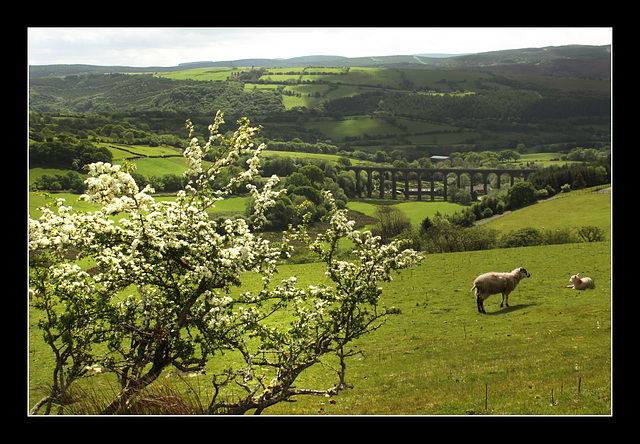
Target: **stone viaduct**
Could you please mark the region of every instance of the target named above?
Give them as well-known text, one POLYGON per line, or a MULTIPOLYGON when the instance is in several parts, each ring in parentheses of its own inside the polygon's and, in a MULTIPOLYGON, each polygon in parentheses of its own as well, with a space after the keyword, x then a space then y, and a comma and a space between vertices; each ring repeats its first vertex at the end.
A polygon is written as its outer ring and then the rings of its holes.
POLYGON ((357 197, 362 195, 362 187, 360 173, 364 171, 367 175, 366 188, 367 197, 371 198, 373 194, 373 174, 377 171, 379 182, 379 197, 384 199, 386 177, 388 172, 391 177, 391 198, 396 199, 398 194, 397 181, 397 174, 401 172, 404 177, 404 187, 402 191, 406 200, 411 195, 417 195, 417 200, 422 200, 423 194, 429 194, 433 202, 435 195, 434 181, 438 175, 443 184, 444 198, 447 199, 447 177, 453 173, 456 177, 458 188, 460 188, 461 175, 468 174, 472 188, 475 175, 481 174, 484 193, 486 195, 489 175, 493 174, 498 177, 498 187, 500 187, 500 178, 505 174, 510 177, 510 184, 513 185, 515 177, 527 180, 530 174, 536 171, 532 169, 452 169, 430 168, 431 169, 355 166, 351 166, 345 169, 355 171, 356 177, 357 197), (413 172, 413 181, 417 180, 417 189, 411 190, 409 186, 410 176, 413 172), (422 190, 422 178, 428 179, 430 185, 429 189, 422 190))

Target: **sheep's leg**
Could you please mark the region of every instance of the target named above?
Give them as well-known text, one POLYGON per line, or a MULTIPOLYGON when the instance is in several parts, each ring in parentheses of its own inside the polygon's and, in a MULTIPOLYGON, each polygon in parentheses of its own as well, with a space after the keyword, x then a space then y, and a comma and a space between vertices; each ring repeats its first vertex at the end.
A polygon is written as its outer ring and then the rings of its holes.
POLYGON ((482 305, 479 305, 482 303, 482 299, 480 299, 480 295, 478 294, 476 294, 476 304, 478 307, 478 313, 482 313, 482 305))
POLYGON ((477 297, 478 312, 481 313, 486 313, 484 306, 484 301, 485 299, 482 294, 478 294, 477 297))
POLYGON ((501 309, 503 307, 503 303, 508 307, 509 307, 508 300, 509 293, 502 293, 502 298, 500 306, 501 309))

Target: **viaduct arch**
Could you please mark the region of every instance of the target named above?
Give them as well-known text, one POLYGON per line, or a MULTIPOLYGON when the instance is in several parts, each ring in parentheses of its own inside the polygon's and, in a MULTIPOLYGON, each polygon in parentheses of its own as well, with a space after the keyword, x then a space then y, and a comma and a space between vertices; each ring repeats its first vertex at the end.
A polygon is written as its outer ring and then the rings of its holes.
POLYGON ((361 196, 363 189, 360 174, 363 170, 367 174, 366 187, 366 193, 369 198, 373 197, 373 174, 377 171, 379 179, 379 197, 384 199, 386 176, 388 172, 391 177, 391 198, 396 200, 398 193, 397 173, 401 173, 404 177, 404 185, 403 192, 405 200, 411 195, 417 195, 417 200, 422 200, 422 195, 429 194, 433 202, 435 195, 434 183, 437 174, 442 176, 444 197, 447 201, 447 177, 451 174, 455 174, 459 189, 461 176, 465 174, 469 175, 472 190, 474 185, 474 175, 482 174, 482 181, 485 195, 486 195, 489 175, 493 174, 498 177, 498 187, 500 187, 500 180, 503 175, 509 175, 512 187, 516 177, 527 180, 530 174, 536 171, 532 169, 447 169, 431 168, 427 169, 415 168, 376 167, 360 166, 350 166, 345 169, 356 172, 356 187, 357 196, 361 196), (417 190, 411 190, 409 186, 410 174, 417 178, 417 190), (429 181, 431 186, 423 190, 422 185, 423 178, 429 181))

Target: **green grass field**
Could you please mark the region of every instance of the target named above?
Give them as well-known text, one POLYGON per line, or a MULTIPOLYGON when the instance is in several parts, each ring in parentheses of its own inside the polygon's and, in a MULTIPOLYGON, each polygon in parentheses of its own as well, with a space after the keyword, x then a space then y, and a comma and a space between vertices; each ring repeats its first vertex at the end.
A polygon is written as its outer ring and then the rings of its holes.
MULTIPOLYGON (((413 415, 456 415, 479 414, 508 415, 611 415, 611 243, 584 243, 427 255, 421 265, 411 270, 405 270, 384 286, 383 304, 400 308, 401 314, 391 317, 384 327, 352 344, 361 353, 348 364, 348 382, 355 387, 334 398, 300 397, 296 403, 279 404, 266 410, 264 414, 413 415), (500 295, 491 296, 486 304, 487 315, 478 315, 473 294, 469 291, 476 276, 487 271, 508 271, 521 265, 531 273, 510 296, 510 308, 499 309, 500 295), (565 288, 571 275, 577 273, 594 278, 597 288, 581 292, 565 288)), ((533 205, 492 222, 489 226, 501 223, 503 231, 522 226, 562 226, 580 223, 607 225, 609 195, 574 192, 566 197, 533 205), (577 206, 569 204, 589 205, 588 218, 579 218, 577 206)), ((38 314, 31 310, 29 336, 30 405, 41 397, 49 376, 51 359, 35 326, 38 314)), ((279 272, 282 279, 295 274, 301 286, 325 282, 324 268, 316 264, 282 265, 279 272)), ((397 204, 414 223, 428 212, 455 210, 442 203, 402 202, 397 204)), ((325 388, 335 383, 320 366, 303 374, 298 385, 325 388)), ((176 377, 163 378, 185 395, 197 385, 199 396, 206 399, 210 393, 206 377, 201 376, 188 387, 176 377)), ((371 215, 376 203, 349 202, 350 208, 371 215)), ((242 199, 231 199, 219 210, 238 211, 244 206, 242 199)), ((242 291, 259 286, 259 276, 247 274, 242 291)), ((108 374, 90 380, 104 389, 113 384, 108 374)), ((211 373, 227 361, 211 362, 211 373)))
MULTIPOLYGON (((36 219, 40 217, 40 208, 45 205, 59 198, 65 199, 65 204, 71 206, 78 211, 95 211, 100 208, 90 203, 79 200, 79 195, 70 193, 50 193, 50 199, 47 199, 44 195, 30 191, 28 206, 30 217, 36 219)), ((209 209, 209 213, 213 215, 221 215, 244 214, 247 197, 231 197, 217 203, 216 206, 209 209)), ((175 200, 175 196, 156 196, 156 201, 175 200)))
POLYGON ((357 211, 365 214, 369 216, 375 216, 375 209, 382 204, 387 205, 392 205, 404 213, 413 225, 419 225, 425 217, 433 217, 437 211, 444 215, 451 214, 466 207, 457 204, 446 202, 441 202, 409 201, 405 202, 401 201, 377 200, 372 199, 363 201, 350 201, 347 205, 348 209, 357 211))
MULTIPOLYGON (((268 414, 435 414, 461 415, 472 414, 536 415, 611 414, 611 265, 610 244, 606 242, 429 255, 419 267, 403 272, 385 288, 384 303, 401 309, 401 314, 393 317, 377 332, 361 339, 354 347, 363 354, 350 363, 348 381, 355 387, 340 394, 333 405, 326 399, 300 397, 297 403, 274 406, 268 414), (511 295, 509 308, 499 309, 499 295, 488 298, 486 315, 477 314, 474 297, 469 290, 476 276, 486 271, 508 271, 522 265, 532 274, 511 295), (570 275, 578 271, 595 279, 597 289, 583 292, 564 288, 570 275)), ((305 284, 321 279, 321 271, 310 267, 293 267, 282 271, 282 275, 295 274, 305 284)), ((323 381, 321 371, 308 376, 309 381, 323 381)))
MULTIPOLYGON (((348 363, 347 381, 355 387, 333 398, 299 397, 296 403, 283 403, 265 410, 264 414, 419 415, 513 414, 524 415, 607 415, 611 412, 611 246, 609 242, 428 255, 420 266, 402 272, 384 286, 383 305, 399 307, 401 313, 390 318, 384 327, 352 344, 361 353, 348 363), (493 296, 486 301, 487 315, 478 314, 470 288, 475 277, 485 271, 507 271, 522 265, 532 274, 511 294, 509 308, 499 309, 499 296, 493 296), (569 277, 576 272, 593 277, 597 289, 581 292, 565 288, 569 277)), ((41 397, 47 382, 51 360, 35 326, 38 314, 31 312, 29 341, 30 405, 41 397)), ((324 268, 315 264, 281 266, 281 279, 296 275, 301 286, 324 282, 324 268)), ((211 393, 206 375, 189 381, 190 387, 176 377, 163 377, 162 381, 173 383, 180 393, 198 393, 203 400, 211 393)), ((297 386, 326 388, 334 383, 321 365, 303 374, 297 386)), ((90 383, 106 390, 113 382, 109 373, 91 378, 90 383)), ((208 374, 227 364, 228 356, 211 362, 208 374)), ((259 276, 248 274, 245 279, 246 289, 258 286, 259 276)))
POLYGON ((607 232, 607 238, 611 239, 611 193, 594 193, 583 191, 577 191, 558 198, 545 201, 515 211, 489 222, 485 226, 495 229, 502 233, 528 226, 540 229, 555 230, 590 225, 596 226, 607 232))
POLYGON ((128 145, 108 143, 101 142, 96 144, 97 147, 106 147, 112 152, 114 161, 124 159, 130 158, 134 156, 182 156, 182 150, 178 148, 167 146, 162 146, 162 145, 153 147, 145 145, 128 145))
MULTIPOLYGON (((336 161, 342 156, 331 154, 309 153, 301 152, 281 151, 269 150, 264 150, 262 155, 264 158, 279 157, 290 157, 296 159, 313 159, 333 161, 336 161)), ((350 158, 351 165, 358 165, 371 164, 365 161, 356 159, 350 158)))
MULTIPOLYGON (((333 398, 299 397, 297 402, 279 404, 266 410, 264 414, 409 415, 461 415, 474 414, 515 415, 611 415, 611 322, 611 242, 595 242, 428 255, 420 266, 402 272, 384 287, 383 305, 399 307, 402 313, 391 317, 384 327, 352 344, 361 353, 349 363, 347 381, 355 386, 333 398), (473 294, 469 291, 476 276, 487 271, 508 271, 521 265, 531 273, 510 296, 510 308, 499 309, 500 295, 493 295, 486 303, 487 315, 478 315, 473 294), (571 275, 578 273, 595 279, 596 289, 580 292, 565 288, 571 275)), ((576 191, 558 199, 542 202, 513 212, 486 224, 502 233, 527 226, 542 229, 554 229, 585 225, 596 225, 606 231, 611 240, 611 195, 576 191)), ((31 308, 29 319, 29 401, 30 407, 42 397, 50 377, 52 358, 36 326, 39 314, 31 308)), ((461 210, 461 206, 444 202, 388 201, 350 201, 347 208, 372 216, 378 204, 395 205, 416 225, 436 212, 447 214, 461 210)), ((283 279, 295 274, 301 286, 325 282, 324 267, 312 264, 282 265, 279 276, 283 279)), ((163 377, 162 381, 173 384, 185 396, 196 391, 205 399, 211 394, 207 377, 199 376, 187 386, 178 377, 163 377)), ((321 365, 303 374, 298 385, 326 388, 334 384, 321 365)), ((246 198, 238 197, 221 201, 211 213, 225 216, 244 212, 246 198)), ((63 197, 79 211, 94 211, 96 207, 76 200, 79 196, 67 193, 52 193, 52 197, 63 197)), ((146 159, 138 167, 144 171, 166 171, 168 159, 146 159)), ((46 198, 36 193, 29 193, 29 214, 36 219, 46 198)), ((106 390, 115 383, 111 374, 94 377, 86 382, 106 390)), ((259 276, 247 273, 242 291, 258 288, 259 276)), ((229 363, 224 361, 211 361, 209 374, 229 363)), ((32 169, 29 176, 55 173, 60 170, 32 169)))
POLYGON ((371 136, 391 134, 400 134, 404 133, 403 131, 380 118, 375 118, 362 116, 361 118, 354 118, 337 121, 331 120, 321 120, 309 122, 305 126, 309 128, 316 129, 325 134, 333 140, 342 140, 346 137, 353 137, 360 136, 365 133, 371 136))
POLYGON ((523 166, 528 163, 533 164, 544 167, 553 166, 561 166, 567 164, 576 164, 581 162, 576 162, 564 160, 560 160, 562 153, 530 153, 526 154, 522 154, 520 159, 512 164, 516 167, 523 166))

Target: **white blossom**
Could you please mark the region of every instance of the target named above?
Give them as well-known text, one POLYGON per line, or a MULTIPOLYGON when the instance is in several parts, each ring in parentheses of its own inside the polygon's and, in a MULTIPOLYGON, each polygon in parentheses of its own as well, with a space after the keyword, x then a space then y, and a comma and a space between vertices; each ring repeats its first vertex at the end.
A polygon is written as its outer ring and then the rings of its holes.
MULTIPOLYGON (((204 147, 193 135, 193 124, 187 122, 191 140, 184 152, 189 182, 173 201, 155 201, 151 186, 140 190, 132 176, 120 166, 99 162, 88 166, 87 192, 81 198, 98 206, 97 212, 79 212, 57 199, 55 209, 44 207, 38 220, 29 218, 29 250, 35 253, 55 255, 55 263, 42 271, 51 280, 35 291, 94 303, 100 318, 87 324, 93 327, 105 324, 101 340, 109 344, 110 352, 123 354, 118 362, 113 357, 110 366, 119 375, 134 374, 133 367, 139 365, 138 371, 152 367, 154 341, 168 347, 169 354, 185 361, 194 360, 198 345, 210 356, 236 348, 246 359, 270 353, 282 362, 321 362, 315 353, 335 351, 359 335, 376 328, 386 312, 377 308, 383 291, 379 283, 391 280, 393 271, 414 265, 420 258, 416 252, 405 248, 401 242, 382 243, 380 237, 355 229, 355 222, 348 219, 346 210, 339 210, 330 192, 323 193, 330 207, 327 230, 312 239, 304 224, 285 233, 281 242, 271 242, 253 231, 266 221, 265 213, 286 190, 275 190, 280 180, 275 175, 268 179, 261 190, 249 182, 258 175, 263 144, 255 147, 251 140, 259 128, 249 126, 248 120, 240 119, 238 129, 229 139, 217 133, 224 120, 219 112, 210 128, 210 136, 204 147), (291 255, 293 239, 300 241, 325 264, 329 284, 300 285, 295 275, 272 283, 280 259, 291 255), (228 219, 220 223, 210 220, 208 210, 245 183, 254 202, 253 227, 244 219, 228 219), (245 170, 220 189, 212 188, 219 171, 242 156, 248 156, 245 170), (91 276, 63 255, 71 247, 95 262, 100 272, 91 276), (240 285, 247 272, 260 274, 262 289, 230 295, 231 287, 240 285), (352 260, 337 259, 336 249, 343 238, 353 241, 352 260), (215 158, 210 168, 203 168, 203 159, 210 152, 215 158), (244 337, 250 337, 259 350, 250 352, 244 337), (144 343, 148 350, 128 348, 144 343), (109 216, 119 215, 118 223, 109 216), (131 295, 131 285, 138 291, 131 295)), ((257 369, 250 363, 236 374, 243 375, 242 384, 255 383, 255 397, 273 393, 282 382, 276 378, 266 390, 257 369)), ((96 359, 88 349, 85 370, 94 372, 96 359)), ((284 366, 278 369, 284 376, 290 367, 284 366)))

